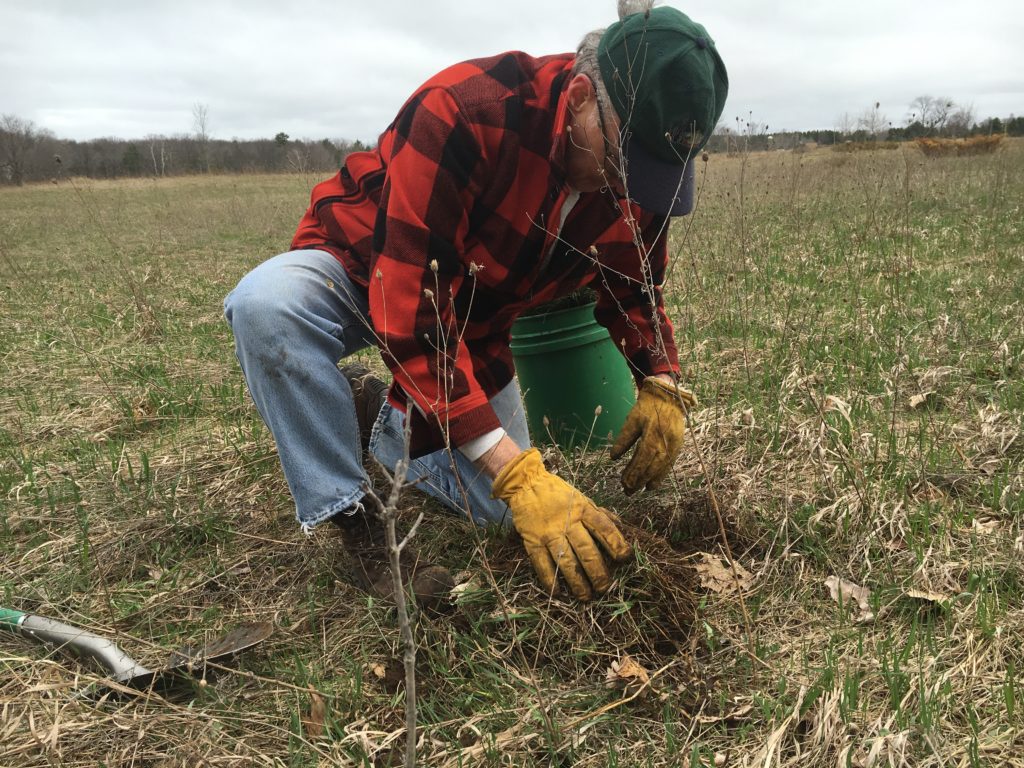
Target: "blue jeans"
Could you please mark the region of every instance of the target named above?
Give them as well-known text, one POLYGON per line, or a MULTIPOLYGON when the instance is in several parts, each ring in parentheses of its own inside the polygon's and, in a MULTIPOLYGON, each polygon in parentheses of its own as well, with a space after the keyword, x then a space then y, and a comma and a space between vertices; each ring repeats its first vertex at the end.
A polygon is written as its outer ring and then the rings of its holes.
MULTIPOLYGON (((301 249, 271 258, 246 275, 224 301, 225 316, 234 334, 236 354, 257 409, 276 440, 279 457, 296 506, 297 519, 307 530, 338 512, 356 510, 370 482, 362 465, 362 449, 351 387, 337 365, 341 359, 376 343, 364 291, 350 281, 338 259, 326 252, 301 249)), ((510 523, 506 503, 490 498, 491 482, 456 450, 445 449, 411 461, 407 476, 418 487, 461 515, 468 515, 480 525, 510 523)), ((371 453, 390 471, 404 455, 404 413, 385 403, 374 425, 370 443, 371 453)), ((523 450, 530 445, 522 399, 515 379, 490 401, 510 438, 523 450)))

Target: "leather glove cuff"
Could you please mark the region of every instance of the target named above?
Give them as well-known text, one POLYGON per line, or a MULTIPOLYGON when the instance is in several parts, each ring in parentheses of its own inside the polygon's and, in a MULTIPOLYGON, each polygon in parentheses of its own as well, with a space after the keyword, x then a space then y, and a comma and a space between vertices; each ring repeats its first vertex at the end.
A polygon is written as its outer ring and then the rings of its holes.
POLYGON ((687 411, 697 406, 697 399, 692 392, 680 386, 654 376, 645 377, 642 386, 643 391, 664 401, 673 403, 682 410, 680 402, 684 403, 687 411))
POLYGON ((491 497, 509 503, 512 498, 523 489, 531 487, 536 479, 546 471, 540 452, 537 448, 531 448, 522 452, 506 464, 492 482, 491 497))

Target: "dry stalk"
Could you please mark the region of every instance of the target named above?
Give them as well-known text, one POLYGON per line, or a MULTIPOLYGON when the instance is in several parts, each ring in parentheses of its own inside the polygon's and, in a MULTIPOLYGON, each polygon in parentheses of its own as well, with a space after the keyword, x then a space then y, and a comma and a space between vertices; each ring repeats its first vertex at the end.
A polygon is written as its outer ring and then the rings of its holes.
MULTIPOLYGON (((657 309, 653 303, 654 291, 660 286, 655 285, 649 259, 649 250, 643 241, 640 230, 635 219, 627 216, 626 221, 631 230, 638 254, 641 260, 645 281, 644 292, 652 298, 651 312, 654 323, 659 351, 667 357, 667 348, 662 333, 661 325, 657 321, 657 309)), ((697 439, 691 432, 691 437, 717 521, 724 551, 728 559, 731 571, 738 584, 740 578, 732 552, 718 500, 707 465, 697 439)), ((756 653, 756 645, 750 615, 740 589, 738 596, 744 620, 749 656, 755 660, 761 662, 756 653)), ((678 403, 685 417, 689 415, 681 394, 677 394, 678 403)), ((741 168, 741 188, 740 192, 742 209, 743 191, 742 179, 746 163, 745 156, 741 168)), ((744 263, 746 263, 746 238, 744 233, 743 238, 744 263)), ((619 169, 620 178, 626 180, 625 167, 619 169)), ((676 191, 677 196, 683 183, 681 176, 679 186, 676 191)), ((746 340, 744 340, 744 358, 746 364, 746 340)), ((664 226, 666 229, 670 220, 666 218, 664 226)), ((660 231, 658 236, 666 236, 665 231, 660 231)), ((687 228, 686 237, 688 237, 691 229, 687 228)), ((741 217, 741 232, 743 222, 741 217)))
MULTIPOLYGON (((411 430, 411 420, 407 418, 404 425, 405 457, 395 466, 390 490, 385 503, 370 489, 367 494, 378 508, 377 513, 384 525, 389 557, 403 653, 404 678, 406 694, 405 713, 406 735, 405 764, 408 768, 415 768, 416 762, 417 720, 416 697, 416 676, 415 667, 417 650, 406 599, 401 568, 401 552, 414 536, 423 516, 421 512, 405 537, 399 542, 397 537, 396 522, 398 515, 398 502, 408 469, 409 462, 408 458, 411 430)), ((406 408, 416 407, 410 402, 406 408)))

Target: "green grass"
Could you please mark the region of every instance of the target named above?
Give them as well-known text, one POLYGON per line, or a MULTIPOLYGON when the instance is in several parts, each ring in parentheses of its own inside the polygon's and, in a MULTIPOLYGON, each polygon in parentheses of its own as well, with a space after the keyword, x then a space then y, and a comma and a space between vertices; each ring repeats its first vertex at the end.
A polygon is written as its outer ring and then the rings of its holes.
MULTIPOLYGON (((697 212, 672 230, 674 265, 665 291, 689 383, 701 401, 672 481, 654 496, 623 497, 607 454, 557 458, 581 486, 642 531, 661 531, 680 552, 673 556, 646 541, 607 599, 589 606, 543 600, 514 541, 487 532, 476 547, 472 531, 429 504, 417 545, 453 570, 476 573, 479 586, 464 593, 455 618, 417 623, 422 764, 695 766, 757 758, 777 730, 778 757, 808 765, 881 765, 1023 765, 1021 516, 1024 511, 1024 226, 1024 145, 1015 141, 993 157, 926 160, 915 151, 711 156, 697 212), (692 631, 676 648, 656 641, 669 616, 665 567, 689 568, 692 550, 717 551, 717 525, 706 499, 710 480, 741 563, 756 579, 742 599, 676 583, 697 608, 692 631), (647 696, 619 705, 622 693, 603 684, 608 665, 628 651, 657 676, 647 696), (874 622, 856 623, 857 611, 833 602, 822 582, 833 574, 870 588, 874 622), (948 601, 938 606, 907 596, 908 589, 939 591, 948 601)), ((98 706, 69 702, 81 667, 20 640, 0 635, 0 765, 378 765, 401 755, 404 695, 384 674, 400 646, 393 608, 362 596, 343 577, 345 559, 332 531, 300 534, 270 436, 248 399, 221 313, 222 298, 250 267, 286 248, 314 181, 296 176, 252 176, 107 183, 79 181, 0 191, 0 594, 5 605, 53 616, 118 636, 129 651, 156 665, 163 651, 247 621, 272 619, 276 635, 243 656, 187 708, 146 699, 98 706), (312 688, 328 705, 320 735, 306 732, 312 688)), ((410 495, 410 513, 425 505, 410 495)))

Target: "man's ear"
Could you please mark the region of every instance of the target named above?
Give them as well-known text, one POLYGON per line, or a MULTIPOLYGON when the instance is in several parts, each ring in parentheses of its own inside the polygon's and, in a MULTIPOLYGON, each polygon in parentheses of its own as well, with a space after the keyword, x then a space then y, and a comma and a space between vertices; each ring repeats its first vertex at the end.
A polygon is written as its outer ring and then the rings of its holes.
POLYGON ((596 97, 596 90, 593 82, 589 76, 585 74, 576 74, 570 81, 567 87, 567 103, 570 110, 575 113, 585 106, 589 100, 596 97))

